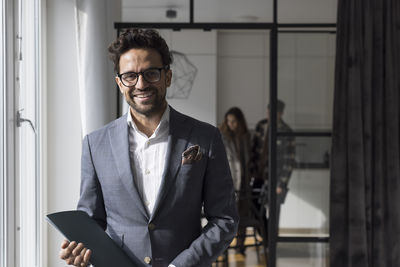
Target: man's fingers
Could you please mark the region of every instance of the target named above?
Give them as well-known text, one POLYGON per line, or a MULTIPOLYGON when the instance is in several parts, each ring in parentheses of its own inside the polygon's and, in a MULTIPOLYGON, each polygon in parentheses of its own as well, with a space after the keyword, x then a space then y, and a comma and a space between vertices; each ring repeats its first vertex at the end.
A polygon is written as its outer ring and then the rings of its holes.
POLYGON ((71 255, 74 249, 76 248, 77 244, 75 241, 72 241, 68 246, 66 249, 66 250, 69 256, 70 255, 71 255))
POLYGON ((61 245, 60 256, 61 259, 65 260, 66 264, 71 265, 82 267, 86 267, 89 263, 90 255, 91 257, 91 252, 89 249, 85 248, 83 243, 78 244, 74 241, 70 242, 68 240, 64 240, 61 245))
POLYGON ((84 247, 83 243, 80 243, 73 249, 72 254, 72 255, 77 256, 81 254, 81 252, 84 248, 84 247))
POLYGON ((62 250, 63 249, 67 248, 70 242, 68 240, 64 240, 61 245, 62 250))
MULTIPOLYGON (((74 261, 74 265, 76 266, 85 267, 88 265, 91 254, 91 251, 88 249, 83 247, 83 249, 81 250, 79 255, 77 255, 74 261)), ((79 243, 78 245, 77 249, 79 247, 79 243)))
POLYGON ((68 240, 64 240, 61 244, 61 249, 59 253, 59 257, 62 259, 66 259, 67 258, 66 251, 65 249, 67 248, 69 244, 70 244, 68 240))
POLYGON ((81 265, 83 258, 81 255, 79 255, 75 257, 74 261, 73 265, 74 263, 74 266, 81 266, 81 265))
POLYGON ((74 263, 74 259, 72 256, 66 259, 65 260, 66 264, 68 265, 72 265, 74 263))
POLYGON ((72 252, 75 248, 77 245, 75 241, 74 241, 70 243, 69 243, 67 247, 62 249, 60 252, 60 258, 66 260, 71 257, 72 253, 72 252))
POLYGON ((91 253, 92 253, 90 249, 87 249, 84 255, 82 264, 80 265, 83 267, 87 266, 89 264, 90 256, 91 258, 91 253))
POLYGON ((87 248, 83 248, 80 253, 80 256, 83 258, 87 250, 87 248))

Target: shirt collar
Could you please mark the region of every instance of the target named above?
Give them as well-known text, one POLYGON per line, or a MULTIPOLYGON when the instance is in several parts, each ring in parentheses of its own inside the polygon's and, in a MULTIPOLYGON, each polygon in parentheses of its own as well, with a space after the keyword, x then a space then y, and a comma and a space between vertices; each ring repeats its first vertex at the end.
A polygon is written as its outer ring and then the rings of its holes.
MULTIPOLYGON (((167 107, 164 112, 158 125, 156 129, 151 137, 152 137, 156 136, 159 131, 169 125, 170 113, 170 108, 168 104, 167 103, 167 107)), ((128 126, 136 131, 136 132, 141 133, 134 122, 130 111, 130 107, 129 107, 127 116, 127 120, 128 126)))

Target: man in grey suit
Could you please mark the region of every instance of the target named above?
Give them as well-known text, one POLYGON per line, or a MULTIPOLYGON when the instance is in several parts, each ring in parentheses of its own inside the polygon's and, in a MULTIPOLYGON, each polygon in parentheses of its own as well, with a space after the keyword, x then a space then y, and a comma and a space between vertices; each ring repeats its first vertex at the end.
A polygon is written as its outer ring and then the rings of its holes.
MULTIPOLYGON (((111 238, 125 250, 137 266, 176 267, 209 266, 229 245, 236 233, 238 220, 235 202, 232 180, 224 148, 218 129, 210 125, 181 114, 168 105, 165 98, 167 89, 171 83, 172 73, 170 66, 172 60, 166 41, 154 30, 129 29, 122 33, 109 47, 110 56, 115 65, 116 81, 130 108, 128 113, 100 129, 86 136, 83 141, 81 183, 81 192, 78 209, 86 212, 101 225, 111 238), (201 227, 202 208, 208 222, 205 227, 201 227)), ((64 241, 61 245, 60 257, 68 264, 76 266, 87 266, 92 252, 80 243, 64 241)))

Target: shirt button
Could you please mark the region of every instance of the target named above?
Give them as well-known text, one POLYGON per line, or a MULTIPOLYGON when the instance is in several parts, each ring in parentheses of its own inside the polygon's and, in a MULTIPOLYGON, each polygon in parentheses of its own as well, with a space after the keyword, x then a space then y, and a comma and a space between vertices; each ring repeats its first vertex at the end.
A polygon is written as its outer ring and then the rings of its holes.
POLYGON ((151 262, 151 258, 147 256, 144 258, 144 262, 147 264, 150 264, 151 262))
POLYGON ((150 223, 148 226, 149 231, 150 230, 154 230, 156 226, 154 225, 156 224, 150 223))
POLYGON ((145 172, 146 175, 150 174, 150 170, 146 169, 145 172))

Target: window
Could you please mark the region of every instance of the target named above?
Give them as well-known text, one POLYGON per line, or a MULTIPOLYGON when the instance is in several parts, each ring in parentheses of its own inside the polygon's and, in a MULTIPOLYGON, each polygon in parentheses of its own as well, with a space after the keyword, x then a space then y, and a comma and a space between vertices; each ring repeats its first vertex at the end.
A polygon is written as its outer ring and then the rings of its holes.
POLYGON ((0 267, 13 266, 42 266, 41 250, 42 246, 42 238, 41 223, 42 219, 41 188, 40 113, 40 91, 41 87, 40 72, 41 67, 40 62, 40 6, 41 0, 2 0, 1 19, 2 34, 0 38, 2 58, 0 69, 1 85, 1 102, 2 116, 0 120, 1 125, 0 162, 1 169, 0 198, 1 254, 0 267))
POLYGON ((13 166, 14 160, 14 131, 12 115, 14 107, 13 89, 13 72, 14 66, 12 57, 13 53, 13 38, 14 34, 12 30, 13 24, 13 2, 10 0, 1 0, 0 22, 2 33, 0 37, 1 57, 0 71, 1 91, 1 99, 0 103, 1 111, 0 128, 1 130, 0 135, 1 139, 0 146, 1 151, 0 156, 1 163, 0 190, 0 262, 0 267, 15 266, 14 251, 14 235, 15 231, 14 216, 14 195, 9 192, 14 192, 14 186, 13 182, 14 174, 14 170, 13 166))
POLYGON ((20 0, 18 16, 19 26, 18 35, 18 70, 16 75, 18 83, 15 89, 18 93, 16 97, 17 108, 16 153, 16 178, 17 183, 16 187, 17 211, 16 217, 17 231, 16 239, 17 249, 17 258, 18 266, 24 267, 33 266, 41 266, 40 252, 41 244, 41 195, 40 144, 40 97, 40 0, 20 0))

